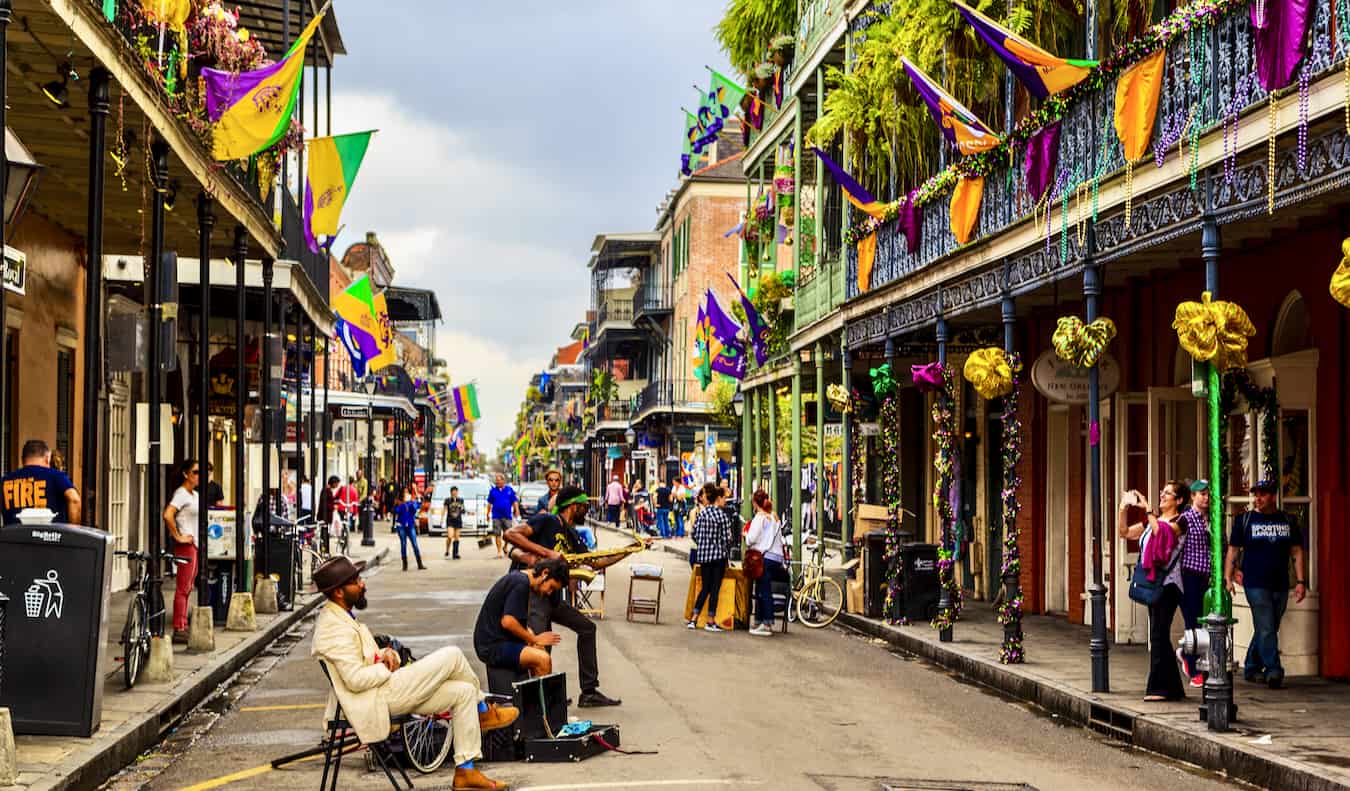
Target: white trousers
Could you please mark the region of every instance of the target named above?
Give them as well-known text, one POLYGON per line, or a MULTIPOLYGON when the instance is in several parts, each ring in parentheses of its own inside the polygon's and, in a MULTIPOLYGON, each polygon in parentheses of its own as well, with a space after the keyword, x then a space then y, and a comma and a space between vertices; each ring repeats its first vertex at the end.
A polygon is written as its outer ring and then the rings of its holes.
POLYGON ((481 757, 481 738, 477 706, 482 698, 479 681, 461 650, 455 647, 444 647, 395 671, 385 686, 386 698, 391 716, 410 714, 428 715, 449 711, 451 715, 455 766, 481 757))

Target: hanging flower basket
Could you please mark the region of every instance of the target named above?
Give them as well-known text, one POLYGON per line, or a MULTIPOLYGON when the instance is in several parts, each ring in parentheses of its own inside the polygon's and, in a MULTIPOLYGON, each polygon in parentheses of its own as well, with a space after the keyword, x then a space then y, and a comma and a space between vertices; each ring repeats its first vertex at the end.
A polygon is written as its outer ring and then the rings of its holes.
POLYGON ((759 92, 761 96, 766 96, 773 90, 774 82, 774 78, 777 68, 772 62, 765 62, 756 67, 752 80, 753 87, 759 92))
POLYGON ((791 35, 781 35, 774 38, 771 43, 771 60, 777 67, 784 68, 792 62, 795 52, 795 37, 791 35))

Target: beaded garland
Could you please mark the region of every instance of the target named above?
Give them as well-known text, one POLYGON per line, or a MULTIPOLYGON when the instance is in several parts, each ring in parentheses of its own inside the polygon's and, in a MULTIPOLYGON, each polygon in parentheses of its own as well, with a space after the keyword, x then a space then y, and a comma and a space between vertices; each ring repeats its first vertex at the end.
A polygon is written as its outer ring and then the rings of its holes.
POLYGON ((886 506, 888 515, 884 559, 886 570, 886 592, 884 612, 889 623, 907 625, 908 621, 898 606, 898 597, 902 591, 900 552, 900 510, 901 506, 900 459, 900 398, 889 394, 882 402, 879 415, 881 444, 880 465, 882 498, 886 506))
POLYGON ((954 368, 945 364, 942 368, 942 386, 936 392, 931 414, 934 425, 934 469, 936 476, 933 493, 933 504, 942 527, 942 542, 938 555, 938 568, 940 585, 947 590, 951 604, 949 608, 939 611, 931 622, 932 627, 940 631, 950 627, 958 620, 962 606, 962 590, 956 580, 954 567, 956 558, 953 528, 954 515, 950 494, 954 474, 956 415, 954 399, 955 387, 954 368))
MULTIPOLYGON (((1022 365, 1020 356, 1015 353, 1008 356, 1013 373, 1012 391, 1004 399, 1004 408, 1001 414, 1003 441, 1001 452, 1004 485, 1002 490, 1003 550, 1001 576, 1019 576, 1020 572, 1019 530, 1017 520, 1020 510, 1017 494, 1021 483, 1018 470, 1023 454, 1023 433, 1018 411, 1022 365)), ((1005 664, 1019 664, 1025 661, 1022 625, 1023 597, 1020 590, 1012 600, 1002 602, 997 609, 998 623, 1014 628, 1006 630, 1000 653, 1000 661, 1005 664)))

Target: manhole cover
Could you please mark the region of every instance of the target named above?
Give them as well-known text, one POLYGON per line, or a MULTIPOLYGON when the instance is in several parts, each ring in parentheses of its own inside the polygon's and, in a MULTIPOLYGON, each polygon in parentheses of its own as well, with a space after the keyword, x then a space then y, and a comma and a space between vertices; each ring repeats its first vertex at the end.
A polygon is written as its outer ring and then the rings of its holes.
POLYGON ((892 780, 883 780, 879 791, 1037 791, 1034 786, 1029 786, 1025 783, 985 783, 978 780, 892 780))

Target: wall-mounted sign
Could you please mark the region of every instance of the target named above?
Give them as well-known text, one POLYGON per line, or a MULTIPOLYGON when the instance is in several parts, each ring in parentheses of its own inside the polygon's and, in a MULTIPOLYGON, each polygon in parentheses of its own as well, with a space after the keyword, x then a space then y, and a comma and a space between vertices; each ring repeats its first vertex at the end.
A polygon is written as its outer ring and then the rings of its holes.
POLYGON ((4 262, 3 283, 5 290, 21 295, 25 295, 26 283, 26 254, 5 244, 4 249, 4 262))
POLYGON ((860 437, 879 436, 880 432, 879 423, 871 422, 860 422, 858 425, 858 434, 860 437))
POLYGON ((339 411, 339 417, 345 419, 363 419, 367 417, 369 413, 369 408, 362 406, 352 406, 342 405, 339 411))
MULTIPOLYGON (((1089 400, 1088 393, 1088 369, 1075 367, 1060 359, 1052 349, 1040 355, 1031 368, 1031 378, 1036 390, 1051 401, 1067 404, 1087 404, 1089 400)), ((1098 363, 1099 375, 1099 398, 1104 399, 1114 394, 1119 387, 1121 374, 1118 364, 1110 354, 1103 354, 1098 363)))

